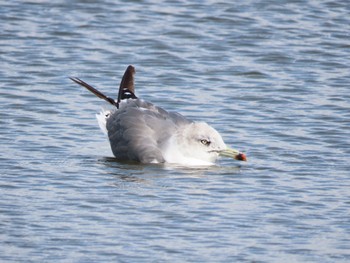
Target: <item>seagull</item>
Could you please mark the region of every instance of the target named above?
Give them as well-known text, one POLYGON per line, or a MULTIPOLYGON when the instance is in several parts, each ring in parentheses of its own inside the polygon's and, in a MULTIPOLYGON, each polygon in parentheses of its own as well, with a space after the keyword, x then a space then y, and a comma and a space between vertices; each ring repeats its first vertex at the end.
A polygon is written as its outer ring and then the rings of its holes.
POLYGON ((227 147, 219 133, 215 129, 204 122, 196 122, 188 119, 178 113, 168 111, 149 102, 138 98, 135 94, 134 82, 135 68, 129 64, 124 74, 120 84, 118 96, 116 100, 107 96, 82 80, 75 77, 70 77, 71 80, 87 89, 98 97, 106 101, 115 107, 111 110, 104 110, 96 115, 101 130, 108 136, 112 152, 118 161, 133 161, 145 164, 154 163, 170 163, 182 165, 213 165, 220 155, 242 161, 247 161, 246 155, 234 149, 227 147))

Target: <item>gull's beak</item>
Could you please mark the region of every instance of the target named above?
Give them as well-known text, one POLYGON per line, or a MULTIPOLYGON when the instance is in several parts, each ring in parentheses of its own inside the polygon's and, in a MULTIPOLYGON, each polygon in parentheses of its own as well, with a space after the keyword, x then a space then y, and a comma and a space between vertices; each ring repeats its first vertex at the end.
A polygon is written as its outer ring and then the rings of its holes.
POLYGON ((229 148, 228 148, 224 150, 219 152, 219 155, 222 156, 233 158, 237 160, 243 161, 247 161, 246 155, 245 154, 240 152, 237 150, 229 148))

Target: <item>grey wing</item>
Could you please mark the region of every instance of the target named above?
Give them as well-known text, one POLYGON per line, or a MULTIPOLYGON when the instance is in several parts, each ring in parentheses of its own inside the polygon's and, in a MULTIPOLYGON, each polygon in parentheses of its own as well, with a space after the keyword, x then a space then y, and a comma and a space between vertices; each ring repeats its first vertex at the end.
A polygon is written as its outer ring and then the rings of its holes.
POLYGON ((125 105, 111 115, 107 122, 108 135, 113 153, 119 160, 132 160, 144 163, 156 162, 160 163, 164 162, 162 151, 162 146, 181 125, 190 122, 181 115, 176 113, 170 113, 150 103, 140 100, 127 100, 125 105))

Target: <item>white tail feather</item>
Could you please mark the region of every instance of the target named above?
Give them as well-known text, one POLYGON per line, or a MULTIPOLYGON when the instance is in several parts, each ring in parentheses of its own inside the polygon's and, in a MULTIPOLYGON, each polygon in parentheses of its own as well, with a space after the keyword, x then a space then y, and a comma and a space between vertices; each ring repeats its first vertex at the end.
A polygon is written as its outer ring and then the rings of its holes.
POLYGON ((98 114, 96 114, 96 119, 97 117, 98 123, 100 128, 104 134, 108 135, 108 132, 106 126, 106 121, 109 117, 111 112, 108 110, 103 110, 98 114))

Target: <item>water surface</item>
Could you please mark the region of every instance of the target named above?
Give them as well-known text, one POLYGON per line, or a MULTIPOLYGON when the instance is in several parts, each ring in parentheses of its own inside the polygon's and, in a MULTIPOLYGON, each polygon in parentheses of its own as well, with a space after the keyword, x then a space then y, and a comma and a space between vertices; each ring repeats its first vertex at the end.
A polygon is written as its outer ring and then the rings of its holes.
POLYGON ((13 262, 348 262, 350 258, 350 164, 350 97, 349 93, 350 29, 350 6, 345 2, 319 1, 251 1, 231 3, 216 1, 91 1, 9 1, 0 5, 0 140, 1 146, 0 161, 0 261, 13 262), (107 105, 70 81, 67 76, 78 76, 115 98, 122 74, 129 63, 136 67, 136 89, 138 96, 169 110, 177 111, 192 119, 208 122, 222 134, 226 143, 247 153, 249 162, 245 164, 222 158, 214 167, 184 167, 164 165, 140 165, 118 162, 113 158, 107 140, 99 130, 94 114, 107 105))

